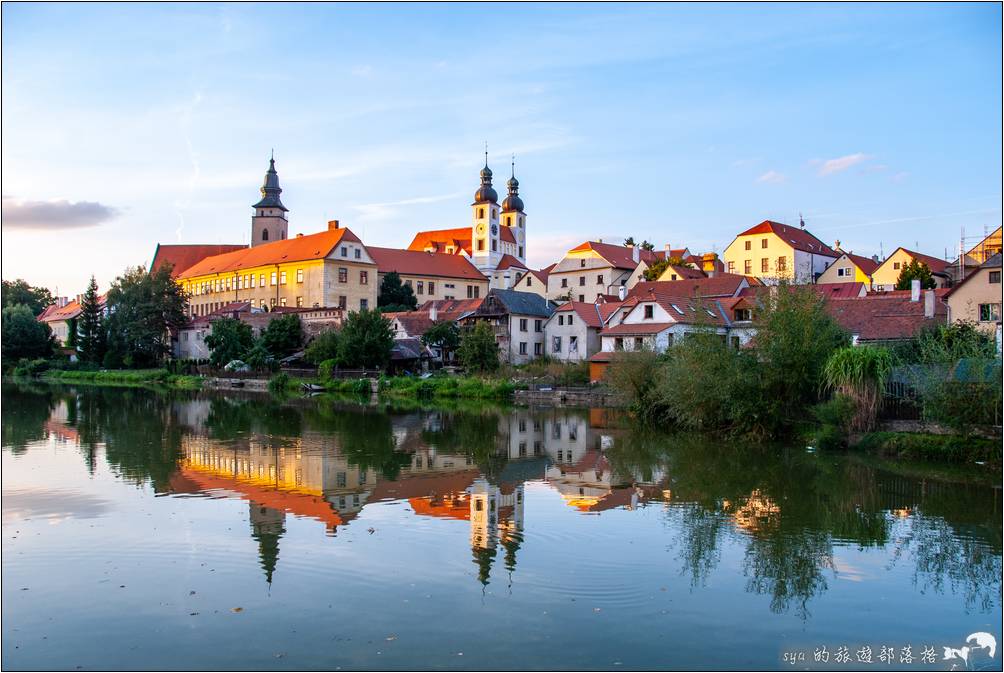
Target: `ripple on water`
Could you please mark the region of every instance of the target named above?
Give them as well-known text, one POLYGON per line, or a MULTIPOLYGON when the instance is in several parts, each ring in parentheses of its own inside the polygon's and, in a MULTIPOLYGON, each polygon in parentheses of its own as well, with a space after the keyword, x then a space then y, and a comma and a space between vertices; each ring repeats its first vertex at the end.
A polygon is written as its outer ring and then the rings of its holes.
POLYGON ((109 501, 83 492, 69 489, 31 488, 14 488, 2 490, 2 520, 4 524, 31 519, 61 520, 71 518, 85 519, 103 516, 110 512, 112 507, 109 501))

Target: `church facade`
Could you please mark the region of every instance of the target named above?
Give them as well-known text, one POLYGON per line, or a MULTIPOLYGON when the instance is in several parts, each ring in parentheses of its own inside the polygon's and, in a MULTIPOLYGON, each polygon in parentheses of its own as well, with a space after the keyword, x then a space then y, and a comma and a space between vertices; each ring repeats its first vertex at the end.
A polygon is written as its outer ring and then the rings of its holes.
POLYGON ((471 208, 472 221, 469 227, 418 232, 408 247, 409 250, 454 255, 464 255, 487 278, 491 289, 512 289, 529 269, 526 264, 526 237, 527 217, 523 201, 519 195, 519 182, 516 177, 513 163, 511 176, 507 183, 508 196, 499 203, 498 194, 493 185, 493 173, 488 165, 486 152, 486 162, 480 173, 481 184, 475 193, 471 208))

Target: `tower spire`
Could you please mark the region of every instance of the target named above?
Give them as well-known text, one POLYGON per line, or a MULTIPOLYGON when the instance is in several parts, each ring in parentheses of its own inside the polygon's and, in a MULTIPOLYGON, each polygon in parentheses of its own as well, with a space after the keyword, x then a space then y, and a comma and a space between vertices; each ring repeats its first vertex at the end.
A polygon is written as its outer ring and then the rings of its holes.
POLYGON ((262 196, 261 200, 252 206, 255 208, 277 208, 285 211, 289 210, 281 203, 280 197, 282 190, 279 184, 278 176, 274 163, 274 150, 270 156, 270 163, 263 182, 260 192, 262 196))
POLYGON ((488 143, 486 139, 485 144, 485 153, 484 151, 485 157, 485 166, 487 169, 488 165, 488 143))

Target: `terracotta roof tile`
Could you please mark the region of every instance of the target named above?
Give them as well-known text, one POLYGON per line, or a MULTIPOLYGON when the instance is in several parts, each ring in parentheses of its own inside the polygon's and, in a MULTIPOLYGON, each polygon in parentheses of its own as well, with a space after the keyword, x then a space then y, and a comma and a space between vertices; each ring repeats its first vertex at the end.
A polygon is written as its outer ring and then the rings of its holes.
POLYGON ((188 269, 205 258, 239 250, 246 249, 246 245, 230 244, 190 244, 172 245, 158 244, 150 268, 151 272, 155 271, 168 264, 172 265, 171 275, 175 279, 188 269))
POLYGON ((826 310, 845 330, 858 335, 860 340, 866 341, 877 340, 895 340, 912 338, 922 327, 931 324, 944 324, 948 310, 942 299, 944 293, 936 294, 934 318, 924 318, 925 300, 923 294, 918 302, 911 301, 907 290, 906 295, 889 293, 875 294, 860 298, 834 300, 826 302, 826 310))
POLYGON ((339 228, 273 242, 205 258, 180 274, 179 278, 189 278, 202 275, 235 271, 266 265, 326 258, 341 241, 361 242, 348 228, 339 228))
MULTIPOLYGON (((588 250, 592 250, 603 258, 615 268, 634 269, 638 263, 633 260, 633 249, 622 245, 609 244, 596 241, 587 241, 569 250, 570 252, 588 250)), ((639 249, 639 260, 650 263, 666 258, 664 253, 639 249)))
POLYGON ((880 263, 870 258, 845 252, 843 254, 865 274, 871 276, 880 265, 880 263))
POLYGON ((614 326, 605 328, 602 333, 603 336, 642 335, 655 334, 672 327, 675 323, 666 323, 621 324, 614 326))
POLYGON ((504 254, 500 259, 497 270, 504 270, 510 268, 514 268, 524 270, 528 270, 527 266, 521 262, 515 257, 509 254, 504 254))
POLYGON ((463 227, 450 229, 423 231, 417 233, 408 247, 409 250, 418 251, 424 251, 428 248, 432 248, 434 252, 445 253, 448 246, 453 246, 455 250, 454 254, 458 254, 461 250, 466 251, 469 256, 472 252, 471 235, 471 227, 463 227))
POLYGON ((595 304, 587 302, 574 302, 570 301, 563 304, 556 309, 554 313, 569 313, 574 312, 590 327, 597 328, 601 328, 605 319, 599 308, 607 304, 595 304))
POLYGON ((645 281, 637 283, 628 293, 627 298, 638 296, 650 293, 689 297, 693 296, 710 297, 724 297, 737 295, 747 278, 741 275, 722 273, 709 278, 705 277, 673 281, 645 281))
MULTIPOLYGON (((901 247, 896 250, 902 250, 912 258, 925 263, 933 273, 944 273, 950 263, 942 259, 901 247)), ((891 254, 889 258, 893 256, 891 254)))
POLYGON ((819 254, 837 258, 840 254, 832 249, 806 230, 781 223, 765 220, 759 224, 739 234, 739 236, 773 233, 795 249, 815 254, 819 254))
POLYGON ((381 273, 395 271, 400 274, 448 277, 485 281, 485 277, 465 256, 425 252, 421 251, 368 246, 366 247, 381 273))

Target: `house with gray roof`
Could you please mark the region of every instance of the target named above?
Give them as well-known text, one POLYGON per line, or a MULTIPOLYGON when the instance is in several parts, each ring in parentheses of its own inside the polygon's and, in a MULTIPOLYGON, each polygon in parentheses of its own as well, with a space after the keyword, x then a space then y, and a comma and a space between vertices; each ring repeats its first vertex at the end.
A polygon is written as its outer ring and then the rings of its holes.
POLYGON ((469 328, 479 322, 486 322, 493 328, 503 361, 512 364, 523 364, 545 354, 545 337, 544 324, 556 309, 554 303, 535 293, 500 289, 492 289, 476 310, 458 320, 462 328, 469 328))

